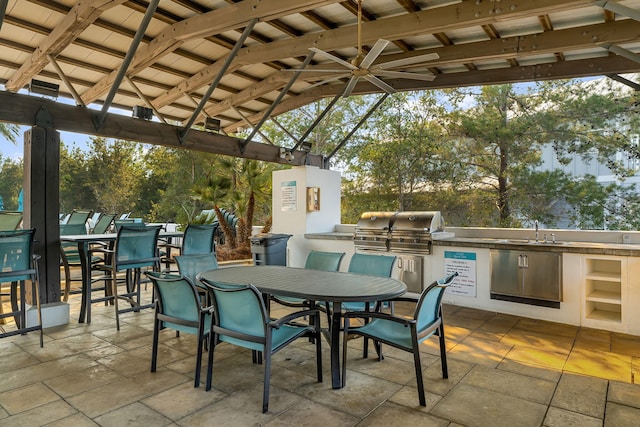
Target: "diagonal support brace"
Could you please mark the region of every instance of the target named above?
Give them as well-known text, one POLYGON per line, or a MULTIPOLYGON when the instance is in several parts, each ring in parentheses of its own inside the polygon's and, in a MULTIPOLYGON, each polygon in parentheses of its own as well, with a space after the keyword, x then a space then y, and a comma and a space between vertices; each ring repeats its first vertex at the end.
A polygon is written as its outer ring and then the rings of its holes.
POLYGON ((222 78, 235 58, 238 52, 243 46, 245 41, 250 34, 258 20, 256 17, 250 21, 231 51, 227 56, 223 65, 216 77, 213 81, 186 125, 178 131, 178 138, 181 145, 182 145, 191 127, 203 109, 222 78))

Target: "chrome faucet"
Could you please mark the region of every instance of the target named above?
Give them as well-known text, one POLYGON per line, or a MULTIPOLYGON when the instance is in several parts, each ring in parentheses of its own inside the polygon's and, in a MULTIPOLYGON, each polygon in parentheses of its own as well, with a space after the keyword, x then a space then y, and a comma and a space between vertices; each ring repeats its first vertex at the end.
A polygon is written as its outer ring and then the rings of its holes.
POLYGON ((538 220, 536 220, 534 221, 535 231, 535 242, 538 242, 539 240, 539 224, 538 220))

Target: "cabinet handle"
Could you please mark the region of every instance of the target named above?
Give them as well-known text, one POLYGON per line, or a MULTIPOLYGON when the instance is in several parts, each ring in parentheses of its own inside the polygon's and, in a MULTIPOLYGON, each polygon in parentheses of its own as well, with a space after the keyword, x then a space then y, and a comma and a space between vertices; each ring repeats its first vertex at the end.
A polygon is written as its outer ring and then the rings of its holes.
POLYGON ((526 255, 522 255, 523 261, 523 268, 528 268, 528 256, 526 255))

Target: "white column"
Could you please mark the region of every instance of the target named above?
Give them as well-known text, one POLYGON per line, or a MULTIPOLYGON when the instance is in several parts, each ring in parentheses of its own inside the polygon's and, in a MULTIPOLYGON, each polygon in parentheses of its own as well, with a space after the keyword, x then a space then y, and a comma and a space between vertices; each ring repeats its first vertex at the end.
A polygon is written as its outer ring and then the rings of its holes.
POLYGON ((304 238, 304 233, 313 233, 332 232, 337 224, 340 224, 341 177, 339 172, 322 169, 312 166, 299 166, 287 170, 275 171, 272 177, 273 182, 272 213, 273 217, 272 232, 292 235, 288 242, 287 265, 301 267, 309 251, 308 246, 304 238), (307 199, 308 188, 318 189, 318 211, 308 206, 307 199))

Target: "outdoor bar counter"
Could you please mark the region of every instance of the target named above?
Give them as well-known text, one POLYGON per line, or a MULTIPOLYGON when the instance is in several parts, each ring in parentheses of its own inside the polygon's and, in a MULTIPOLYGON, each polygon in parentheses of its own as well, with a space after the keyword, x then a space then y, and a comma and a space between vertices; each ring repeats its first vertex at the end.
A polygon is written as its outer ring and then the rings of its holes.
MULTIPOLYGON (((441 237, 434 236, 432 253, 424 256, 424 283, 429 283, 442 277, 457 266, 465 270, 466 283, 459 287, 451 286, 442 302, 468 307, 556 322, 636 335, 640 335, 640 310, 635 309, 640 305, 640 232, 559 230, 549 229, 539 229, 537 242, 534 229, 469 228, 449 227, 441 237), (553 307, 497 299, 491 284, 502 274, 491 271, 496 269, 494 258, 500 253, 512 254, 518 258, 527 254, 533 261, 539 256, 551 255, 549 259, 558 259, 560 274, 560 301, 553 307)), ((324 233, 309 233, 304 235, 309 250, 343 251, 347 253, 346 260, 354 252, 353 235, 354 225, 337 225, 334 232, 324 233)), ((543 271, 551 267, 544 261, 529 267, 533 270, 543 271)), ((342 268, 346 268, 347 262, 343 262, 342 268)))

